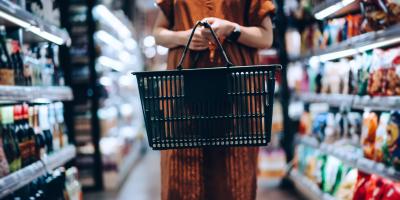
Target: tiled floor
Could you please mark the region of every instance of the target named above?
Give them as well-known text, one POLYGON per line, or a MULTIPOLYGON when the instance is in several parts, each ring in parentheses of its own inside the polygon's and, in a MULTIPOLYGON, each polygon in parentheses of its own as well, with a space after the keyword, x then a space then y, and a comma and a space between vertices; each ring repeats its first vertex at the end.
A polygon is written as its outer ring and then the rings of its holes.
MULTIPOLYGON (((85 200, 160 200, 160 165, 159 163, 160 157, 158 152, 152 151, 150 150, 138 164, 134 168, 132 172, 126 180, 125 184, 122 187, 119 192, 107 192, 89 193, 84 195, 85 200)), ((274 189, 263 188, 259 188, 259 190, 257 193, 257 200, 300 200, 301 198, 293 191, 285 191, 274 189)))

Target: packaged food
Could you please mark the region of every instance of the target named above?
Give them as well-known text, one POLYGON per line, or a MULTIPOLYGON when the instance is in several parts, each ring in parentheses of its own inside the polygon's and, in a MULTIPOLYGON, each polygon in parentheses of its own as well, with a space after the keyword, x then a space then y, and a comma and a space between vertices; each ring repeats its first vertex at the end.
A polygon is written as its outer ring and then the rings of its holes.
POLYGON ((368 187, 370 186, 371 176, 372 175, 359 171, 358 170, 357 180, 355 186, 354 194, 353 196, 353 200, 365 200, 369 192, 368 187))
POLYGON ((362 117, 360 113, 356 112, 351 112, 348 114, 349 128, 349 132, 352 144, 358 144, 360 143, 362 122, 362 117))
POLYGON ((368 51, 363 53, 361 61, 361 68, 359 69, 357 74, 358 74, 357 78, 358 82, 358 95, 365 95, 367 94, 368 82, 370 75, 369 73, 372 62, 372 51, 368 51))
POLYGON ((393 57, 390 57, 391 62, 389 64, 385 78, 386 78, 386 82, 385 93, 386 96, 391 96, 400 95, 400 48, 390 50, 391 53, 388 53, 393 57))
POLYGON ((386 144, 387 142, 387 149, 388 150, 383 153, 389 154, 384 156, 386 158, 385 163, 390 163, 396 168, 394 169, 400 170, 400 118, 400 111, 393 111, 390 116, 389 122, 387 126, 387 135, 388 133, 386 144))
POLYGON ((303 112, 300 118, 299 123, 299 132, 302 136, 303 135, 311 134, 312 121, 311 116, 309 112, 303 112))
POLYGON ((396 200, 400 199, 400 183, 392 183, 388 188, 387 192, 384 194, 381 200, 396 200))
POLYGON ((387 133, 387 126, 389 122, 390 114, 390 113, 385 112, 380 115, 379 124, 379 125, 376 131, 375 148, 374 152, 375 156, 374 155, 374 160, 378 162, 383 162, 385 158, 384 157, 384 152, 387 151, 387 142, 386 142, 388 134, 387 133))
POLYGON ((327 121, 328 113, 321 113, 315 116, 313 123, 312 130, 313 135, 320 141, 324 141, 325 139, 325 128, 327 125, 327 121))
POLYGON ((338 139, 336 126, 335 115, 332 113, 328 113, 327 116, 326 121, 326 125, 324 130, 322 130, 324 133, 323 142, 328 143, 333 143, 338 139))
POLYGON ((368 89, 368 94, 372 96, 380 96, 384 94, 385 83, 385 79, 386 71, 384 66, 388 65, 387 64, 387 59, 381 59, 387 55, 386 52, 380 49, 374 49, 373 52, 372 57, 372 61, 370 70, 368 86, 367 91, 368 89))
POLYGON ((322 191, 323 191, 330 194, 335 194, 338 189, 341 179, 343 171, 343 166, 340 160, 332 156, 327 156, 326 161, 325 168, 324 166, 323 174, 322 191))
POLYGON ((376 138, 376 131, 378 124, 378 119, 377 114, 373 112, 365 111, 363 115, 363 122, 361 140, 361 145, 364 153, 364 157, 365 157, 369 159, 374 159, 374 154, 376 138))
POLYGON ((338 190, 335 195, 336 199, 345 200, 352 200, 356 186, 357 178, 357 169, 352 169, 346 173, 342 180, 342 181, 339 186, 338 190))

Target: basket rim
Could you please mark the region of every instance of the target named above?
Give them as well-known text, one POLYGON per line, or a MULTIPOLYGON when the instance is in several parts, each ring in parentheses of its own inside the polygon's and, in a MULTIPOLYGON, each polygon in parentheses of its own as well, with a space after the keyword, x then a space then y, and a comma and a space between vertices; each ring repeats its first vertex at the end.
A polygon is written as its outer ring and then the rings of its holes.
POLYGON ((282 65, 280 64, 269 64, 265 65, 245 65, 239 66, 223 67, 219 67, 201 68, 182 69, 182 70, 177 69, 167 70, 149 71, 135 72, 131 72, 132 75, 137 75, 148 74, 157 73, 157 74, 165 72, 177 72, 188 71, 192 71, 219 70, 223 69, 230 70, 238 69, 242 69, 247 68, 245 69, 254 68, 274 68, 270 70, 280 70, 282 69, 282 65))

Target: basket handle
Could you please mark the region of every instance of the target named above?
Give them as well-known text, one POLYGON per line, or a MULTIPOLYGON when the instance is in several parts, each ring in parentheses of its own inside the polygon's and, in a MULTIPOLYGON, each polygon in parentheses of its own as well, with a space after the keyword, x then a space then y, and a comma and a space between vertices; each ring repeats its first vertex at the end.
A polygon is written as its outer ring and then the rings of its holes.
POLYGON ((199 27, 197 26, 204 26, 204 27, 209 29, 210 30, 213 37, 217 43, 218 46, 226 62, 226 65, 228 68, 233 65, 227 56, 226 53, 217 37, 210 24, 206 21, 198 21, 194 27, 192 31, 188 41, 183 51, 183 54, 181 58, 177 67, 178 70, 182 70, 183 66, 183 62, 187 52, 189 48, 189 46, 191 42, 196 29, 199 27))

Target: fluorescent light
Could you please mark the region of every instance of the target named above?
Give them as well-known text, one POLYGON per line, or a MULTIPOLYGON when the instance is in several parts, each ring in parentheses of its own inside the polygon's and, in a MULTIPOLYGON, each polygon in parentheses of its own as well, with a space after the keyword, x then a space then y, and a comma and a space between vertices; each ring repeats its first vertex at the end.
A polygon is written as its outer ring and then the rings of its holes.
POLYGON ((137 48, 137 43, 133 38, 129 38, 124 41, 125 47, 129 50, 135 50, 133 49, 137 48))
POLYGON ((314 15, 316 19, 321 20, 331 15, 348 5, 354 2, 356 0, 342 0, 342 1, 335 4, 318 12, 314 15))
POLYGON ((121 37, 126 38, 131 37, 131 33, 129 29, 109 10, 106 6, 102 5, 98 5, 93 8, 93 14, 98 18, 100 18, 105 21, 108 25, 112 27, 119 33, 121 37))
POLYGON ((0 12, 0 17, 5 19, 21 27, 26 29, 26 30, 31 32, 45 39, 58 45, 62 45, 64 43, 64 39, 58 36, 57 36, 45 31, 42 31, 39 27, 32 25, 29 23, 25 21, 13 16, 8 14, 8 13, 1 11, 0 12))
POLYGON ((387 40, 377 42, 367 45, 358 48, 358 51, 362 52, 367 51, 373 49, 382 47, 397 43, 399 43, 400 41, 400 37, 395 37, 397 38, 394 38, 387 40))
POLYGON ((156 49, 153 47, 149 47, 144 50, 145 57, 150 59, 151 58, 155 57, 156 55, 156 49))
POLYGON ((13 16, 9 14, 2 11, 0 11, 0 17, 5 19, 21 27, 26 28, 30 27, 31 25, 31 24, 27 22, 13 16))
POLYGON ((103 42, 117 50, 122 50, 124 49, 124 45, 117 39, 110 34, 104 31, 105 30, 101 30, 99 31, 98 31, 94 34, 95 38, 103 42))
POLYGON ((348 50, 344 50, 330 53, 324 54, 319 56, 319 60, 322 62, 323 62, 340 58, 351 56, 356 54, 359 52, 355 49, 346 49, 348 50))
POLYGON ((100 56, 98 59, 98 63, 106 67, 112 68, 113 69, 117 71, 123 71, 124 67, 124 64, 119 61, 115 60, 105 56, 100 56))

